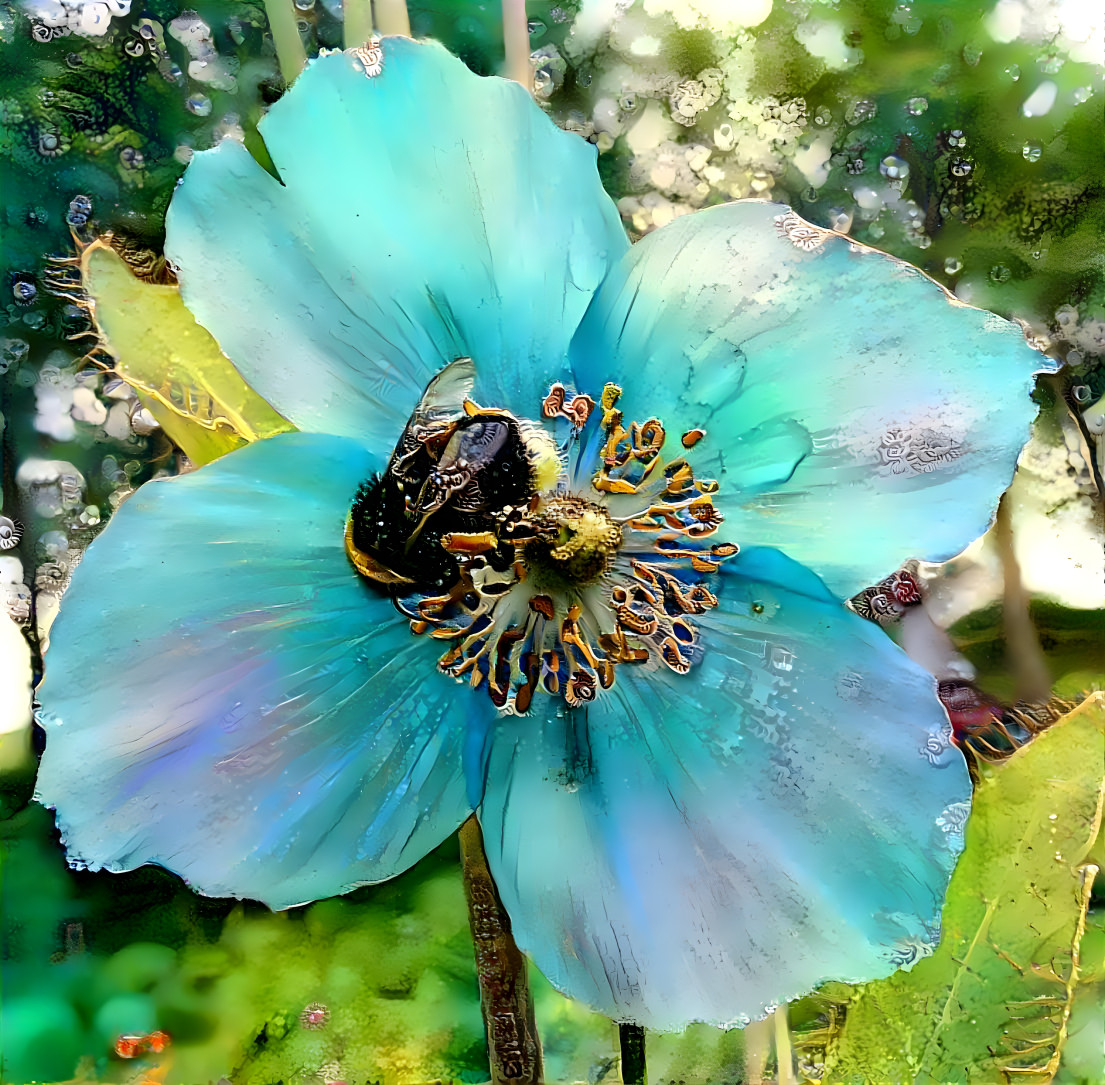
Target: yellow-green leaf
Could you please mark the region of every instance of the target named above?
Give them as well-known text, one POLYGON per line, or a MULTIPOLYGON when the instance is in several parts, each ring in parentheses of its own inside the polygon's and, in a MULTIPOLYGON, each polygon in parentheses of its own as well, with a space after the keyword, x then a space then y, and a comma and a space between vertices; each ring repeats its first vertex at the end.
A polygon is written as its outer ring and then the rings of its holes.
POLYGON ((114 370, 135 389, 143 405, 192 461, 199 466, 251 441, 294 429, 245 382, 208 332, 198 324, 183 303, 177 286, 144 282, 133 275, 123 258, 104 241, 95 241, 81 255, 82 282, 102 344, 114 360, 114 370))
POLYGON ((1105 694, 1094 695, 999 766, 984 767, 966 832, 966 847, 952 879, 944 911, 942 937, 937 950, 910 970, 862 987, 844 1009, 843 1024, 826 1040, 825 1083, 969 1083, 1042 1082, 1054 1075, 1068 1029, 1090 889, 1096 870, 1090 851, 1100 832, 1105 791, 1105 694))

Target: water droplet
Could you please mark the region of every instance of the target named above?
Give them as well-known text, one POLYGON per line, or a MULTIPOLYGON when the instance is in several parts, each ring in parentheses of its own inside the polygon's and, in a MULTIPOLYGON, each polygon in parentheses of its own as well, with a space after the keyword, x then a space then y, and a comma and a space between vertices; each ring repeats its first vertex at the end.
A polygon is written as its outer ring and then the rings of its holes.
POLYGON ((1019 65, 1013 64, 1004 69, 1006 75, 1008 75, 1013 82, 1019 80, 1021 72, 1020 71, 1019 65))
POLYGON ((814 124, 824 127, 830 124, 832 120, 832 115, 831 110, 823 106, 818 109, 814 116, 814 124))
POLYGON ((1075 89, 1073 93, 1073 99, 1076 104, 1082 104, 1088 100, 1093 94, 1093 89, 1089 86, 1083 86, 1075 89))
MULTIPOLYGON (((1092 397, 1092 390, 1088 385, 1080 384, 1072 387, 1071 393, 1076 402, 1080 404, 1088 403, 1092 397)), ((1069 362, 1069 353, 1067 361, 1069 362)))
POLYGON ((948 146, 954 148, 961 148, 965 146, 967 142, 965 134, 962 130, 956 129, 948 132, 946 138, 948 146))
POLYGON ((959 260, 953 257, 945 258, 944 265, 945 274, 952 275, 958 274, 962 269, 963 265, 959 260))
POLYGON ((1057 96, 1058 88, 1053 81, 1043 81, 1022 105, 1022 114, 1027 118, 1043 116, 1047 114, 1053 106, 1057 96))
POLYGON ((918 116, 926 112, 928 108, 928 101, 923 97, 915 97, 908 100, 906 104, 906 109, 908 113, 914 116, 918 116))
POLYGON ((932 246, 932 240, 928 235, 922 234, 916 238, 915 242, 916 246, 922 249, 926 249, 932 246))
POLYGON ((1053 821, 1057 820, 1058 815, 1054 813, 1053 813, 1049 815, 1048 816, 1049 820, 1053 821))
POLYGON ((874 119, 877 113, 877 103, 871 99, 860 99, 853 102, 847 111, 846 118, 850 124, 860 124, 874 119))
POLYGON ((909 167, 905 160, 895 155, 890 155, 881 160, 879 168, 881 174, 891 180, 905 180, 909 174, 909 167))
POLYGON ((212 102, 206 95, 197 92, 187 99, 185 104, 187 109, 194 114, 201 117, 207 117, 212 111, 212 102))
POLYGON ((315 5, 315 0, 294 0, 294 6, 301 11, 309 11, 313 9, 315 5))
POLYGON ((996 264, 990 270, 990 277, 994 282, 1003 283, 1009 281, 1012 276, 1012 271, 1008 266, 1001 264, 996 264))
POLYGON ((1032 143, 1025 143, 1022 148, 1022 154, 1025 159, 1030 162, 1035 162, 1039 160, 1042 154, 1042 149, 1039 145, 1032 143))
POLYGON ((982 49, 976 44, 970 43, 965 45, 962 51, 962 55, 964 60, 968 65, 973 67, 978 65, 982 55, 982 49))
POLYGON ((957 158, 952 161, 950 165, 950 172, 957 177, 966 177, 972 172, 973 166, 972 162, 968 159, 962 158, 957 158))

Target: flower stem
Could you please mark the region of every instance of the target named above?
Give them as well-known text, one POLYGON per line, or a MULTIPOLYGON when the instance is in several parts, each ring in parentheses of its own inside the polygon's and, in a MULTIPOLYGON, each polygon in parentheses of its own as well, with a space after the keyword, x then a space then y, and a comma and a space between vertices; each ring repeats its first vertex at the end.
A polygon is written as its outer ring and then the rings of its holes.
POLYGON ((297 27, 297 23, 291 0, 264 0, 265 11, 273 38, 280 70, 286 84, 290 86, 307 64, 307 56, 297 27))
POLYGON ((1033 704, 1043 704, 1050 695, 1051 680, 1046 660, 1029 611, 1029 595, 1023 583, 1019 564, 1014 551, 1011 496, 1008 491, 999 502, 995 524, 995 536, 1002 563, 1004 588, 1003 617, 1007 653, 1011 669, 1016 677, 1018 698, 1033 704))
POLYGON ((529 987, 526 961, 514 942, 509 917, 503 908, 488 866, 478 821, 473 815, 459 828, 459 838, 466 897, 474 945, 483 1016, 486 1030, 492 1085, 536 1085, 544 1080, 541 1051, 535 1020, 532 995, 529 987))
POLYGON ((502 0, 502 12, 505 58, 505 73, 506 77, 520 83, 528 91, 533 92, 533 73, 530 57, 530 46, 528 22, 525 0, 502 0))
POLYGON ((745 1081, 750 1085, 764 1085, 767 1063, 770 1051, 772 1026, 770 1017, 763 1020, 752 1022, 744 1028, 745 1062, 745 1081))
POLYGON ((344 21, 343 40, 346 48, 358 48, 368 42, 374 31, 371 0, 343 0, 343 15, 344 21))
POLYGON ((375 10, 377 26, 377 32, 381 35, 402 35, 410 37, 411 33, 408 9, 406 0, 375 0, 375 10))
POLYGON ((621 1076, 623 1085, 647 1085, 645 1044, 645 1032, 642 1026, 631 1023, 620 1023, 618 1027, 621 1058, 621 1076))
POLYGON ((787 1006, 784 1002, 773 1013, 777 1062, 777 1079, 778 1085, 797 1085, 793 1062, 793 1055, 787 1013, 787 1006))

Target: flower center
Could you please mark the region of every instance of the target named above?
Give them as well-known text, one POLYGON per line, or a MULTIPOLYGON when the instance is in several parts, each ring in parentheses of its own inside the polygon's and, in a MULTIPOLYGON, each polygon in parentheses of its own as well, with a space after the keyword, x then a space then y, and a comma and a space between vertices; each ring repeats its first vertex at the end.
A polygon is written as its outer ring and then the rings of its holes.
POLYGON ((559 579, 564 589, 581 588, 595 583, 610 570, 623 539, 622 529, 611 517, 609 511, 602 506, 575 496, 553 496, 542 500, 530 518, 537 536, 523 548, 524 559, 539 576, 542 572, 551 579, 559 579))
MULTIPOLYGON (((609 383, 602 394, 600 440, 581 439, 596 404, 556 383, 540 406, 544 425, 476 404, 470 397, 476 374, 470 359, 458 359, 434 378, 407 425, 384 472, 360 486, 346 525, 346 550, 357 571, 390 594, 415 631, 448 643, 440 668, 485 690, 498 707, 524 714, 540 689, 578 707, 612 685, 618 665, 684 674, 703 653, 691 618, 718 604, 705 581, 738 546, 707 542, 723 520, 712 503, 717 483, 696 477, 683 456, 664 462, 665 430, 657 418, 626 426, 616 405, 621 389, 609 383)), ((704 430, 683 434, 683 448, 696 445, 704 430)))

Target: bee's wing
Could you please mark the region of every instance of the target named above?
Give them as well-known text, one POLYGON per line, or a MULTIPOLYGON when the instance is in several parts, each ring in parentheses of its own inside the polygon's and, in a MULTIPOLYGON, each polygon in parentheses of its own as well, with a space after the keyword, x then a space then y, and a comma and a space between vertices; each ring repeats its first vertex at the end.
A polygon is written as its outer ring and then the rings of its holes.
POLYGON ((464 404, 470 397, 476 378, 475 365, 470 357, 461 357, 448 364, 429 382, 419 403, 410 417, 393 453, 389 467, 389 472, 403 475, 408 461, 429 436, 447 431, 451 425, 465 415, 464 404))

